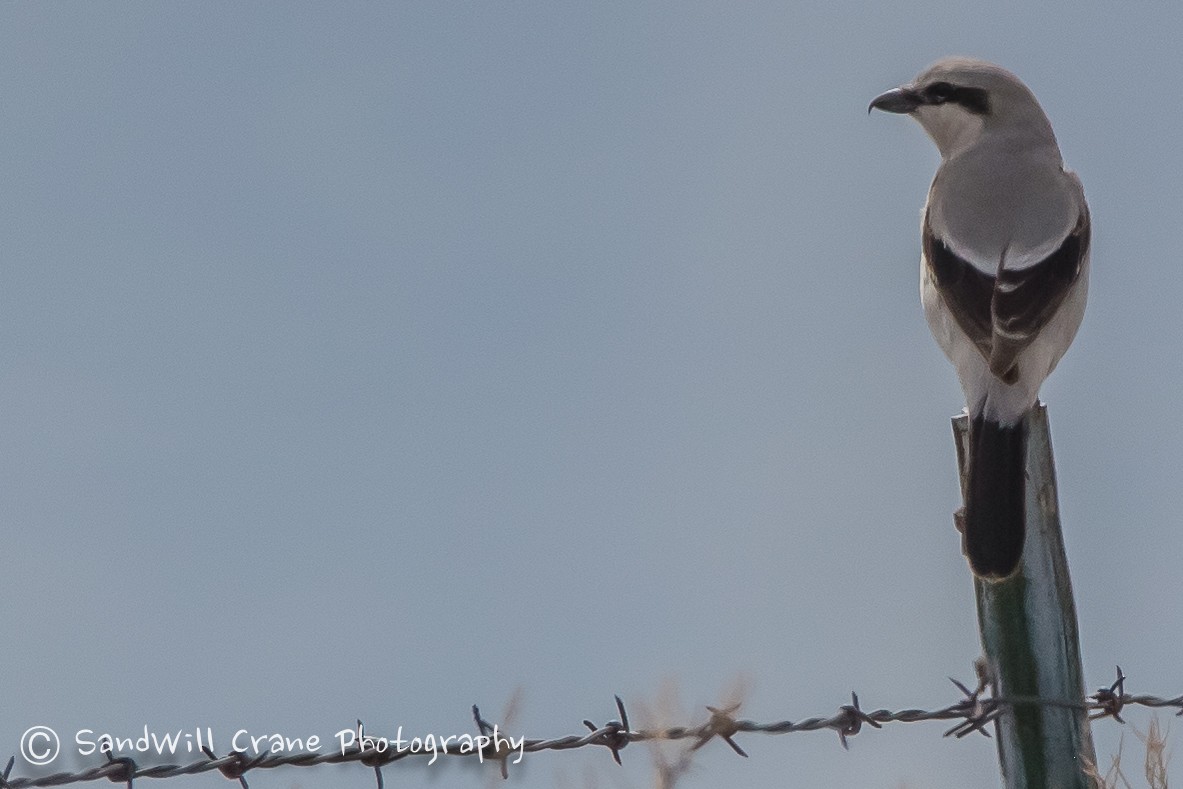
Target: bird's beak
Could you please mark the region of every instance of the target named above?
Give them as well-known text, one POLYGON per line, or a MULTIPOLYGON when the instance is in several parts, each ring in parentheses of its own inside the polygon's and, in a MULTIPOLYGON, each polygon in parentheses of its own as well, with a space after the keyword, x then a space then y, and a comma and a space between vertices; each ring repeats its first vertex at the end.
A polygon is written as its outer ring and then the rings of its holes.
POLYGON ((905 86, 892 89, 874 98, 868 108, 868 113, 875 108, 888 112, 902 114, 908 114, 917 109, 923 102, 921 95, 910 87, 905 86))

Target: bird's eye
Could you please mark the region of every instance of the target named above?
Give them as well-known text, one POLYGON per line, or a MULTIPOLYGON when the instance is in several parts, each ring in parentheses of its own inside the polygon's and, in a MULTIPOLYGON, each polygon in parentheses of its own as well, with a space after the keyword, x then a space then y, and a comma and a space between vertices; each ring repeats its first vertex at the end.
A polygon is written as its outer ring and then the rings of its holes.
POLYGON ((952 98, 956 90, 954 86, 947 82, 942 81, 930 84, 925 90, 926 97, 933 103, 942 103, 946 102, 952 98))

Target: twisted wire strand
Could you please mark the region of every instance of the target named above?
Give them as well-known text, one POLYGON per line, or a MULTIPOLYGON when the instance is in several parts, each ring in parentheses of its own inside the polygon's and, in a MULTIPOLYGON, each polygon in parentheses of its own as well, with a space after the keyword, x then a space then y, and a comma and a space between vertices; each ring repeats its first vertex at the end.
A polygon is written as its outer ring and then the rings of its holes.
MULTIPOLYGON (((78 771, 28 777, 9 777, 16 758, 10 759, 0 779, 0 789, 21 789, 58 786, 101 779, 127 784, 130 789, 135 779, 152 778, 162 779, 215 771, 247 788, 246 775, 251 771, 291 766, 304 767, 326 764, 360 763, 375 770, 378 786, 382 789, 382 768, 408 758, 420 759, 434 755, 499 762, 504 776, 508 765, 518 754, 579 749, 590 746, 606 747, 619 764, 621 751, 630 743, 693 740, 695 750, 717 736, 743 757, 747 755, 733 738, 740 733, 759 733, 773 735, 826 730, 837 732, 842 746, 865 726, 881 728, 884 724, 957 721, 944 735, 962 737, 976 731, 989 737, 986 727, 1007 708, 1029 705, 1086 711, 1092 719, 1111 717, 1123 723, 1120 713, 1124 707, 1174 708, 1183 716, 1183 695, 1167 698, 1150 695, 1127 695, 1123 691, 1124 676, 1118 669, 1118 682, 1079 702, 1028 697, 980 697, 987 683, 982 682, 974 692, 954 680, 966 697, 953 704, 939 709, 862 710, 856 695, 833 716, 760 723, 735 717, 739 704, 723 709, 708 707, 712 717, 701 725, 630 730, 623 701, 615 697, 620 718, 599 726, 585 720, 588 733, 543 739, 513 740, 513 748, 497 742, 463 753, 450 748, 433 752, 352 747, 325 753, 265 753, 253 756, 238 751, 220 757, 205 748, 206 757, 185 765, 169 764, 140 766, 132 758, 107 756, 108 762, 78 771)), ((480 733, 486 736, 496 731, 473 707, 473 715, 480 733)))

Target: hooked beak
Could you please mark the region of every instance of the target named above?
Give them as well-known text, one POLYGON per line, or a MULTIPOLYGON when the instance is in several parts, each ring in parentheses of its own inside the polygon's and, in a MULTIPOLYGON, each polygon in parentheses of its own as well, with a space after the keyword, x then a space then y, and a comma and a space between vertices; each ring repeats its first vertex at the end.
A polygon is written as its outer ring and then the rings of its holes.
POLYGON ((902 114, 908 114, 916 110, 923 102, 921 95, 909 86, 894 88, 873 99, 868 108, 868 114, 874 109, 878 109, 888 112, 902 114))

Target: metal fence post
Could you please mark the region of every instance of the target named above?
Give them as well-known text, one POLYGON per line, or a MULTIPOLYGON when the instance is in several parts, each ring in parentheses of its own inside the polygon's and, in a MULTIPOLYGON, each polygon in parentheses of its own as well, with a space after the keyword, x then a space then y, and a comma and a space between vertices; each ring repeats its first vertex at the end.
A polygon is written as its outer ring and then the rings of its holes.
MULTIPOLYGON (((1089 789, 1083 759, 1097 763, 1086 711, 1081 706, 1085 698, 1076 614, 1060 526, 1052 449, 1046 408, 1040 403, 1027 416, 1028 438, 1026 461, 1026 538, 1019 571, 999 583, 974 579, 980 634, 985 658, 996 684, 995 694, 1018 702, 1005 707, 996 724, 997 743, 1004 784, 1007 789, 1089 789), (1022 697, 1063 702, 1064 706, 1021 703, 1022 697)), ((963 414, 952 419, 964 496, 968 442, 968 418, 963 414)))

